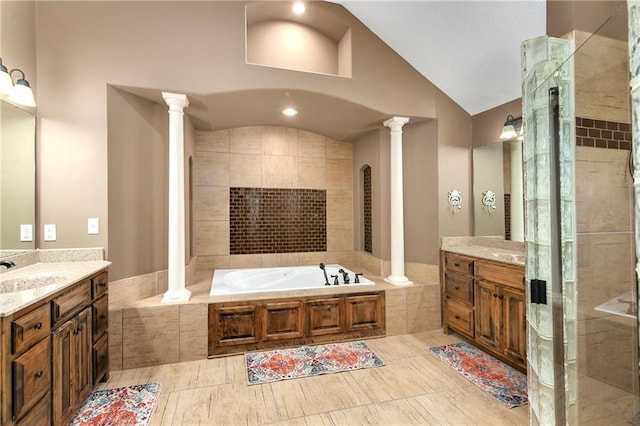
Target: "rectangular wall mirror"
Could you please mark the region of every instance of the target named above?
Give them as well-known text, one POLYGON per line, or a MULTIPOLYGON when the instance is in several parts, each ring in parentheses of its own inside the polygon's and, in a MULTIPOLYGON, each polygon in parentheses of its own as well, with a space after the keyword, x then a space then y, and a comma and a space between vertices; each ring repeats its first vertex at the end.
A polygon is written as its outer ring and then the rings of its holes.
POLYGON ((477 147, 473 149, 473 190, 474 236, 487 236, 518 241, 523 241, 524 234, 522 158, 522 141, 512 140, 477 147))
POLYGON ((8 103, 0 100, 0 259, 23 251, 35 249, 35 117, 31 114, 8 103), (29 224, 32 230, 29 234, 29 224))

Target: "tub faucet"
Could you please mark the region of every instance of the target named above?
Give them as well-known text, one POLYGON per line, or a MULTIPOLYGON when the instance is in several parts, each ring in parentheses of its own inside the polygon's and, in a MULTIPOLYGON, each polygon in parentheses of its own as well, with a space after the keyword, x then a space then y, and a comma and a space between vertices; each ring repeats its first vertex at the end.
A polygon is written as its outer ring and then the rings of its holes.
POLYGON ((13 267, 17 265, 11 261, 5 260, 0 260, 0 266, 4 266, 8 269, 13 267))
POLYGON ((341 268, 338 272, 343 275, 343 283, 345 284, 349 284, 350 280, 348 274, 345 270, 341 268))
POLYGON ((325 265, 324 263, 320 263, 319 266, 320 268, 323 272, 325 278, 325 282, 324 285, 330 285, 327 274, 325 269, 325 265))

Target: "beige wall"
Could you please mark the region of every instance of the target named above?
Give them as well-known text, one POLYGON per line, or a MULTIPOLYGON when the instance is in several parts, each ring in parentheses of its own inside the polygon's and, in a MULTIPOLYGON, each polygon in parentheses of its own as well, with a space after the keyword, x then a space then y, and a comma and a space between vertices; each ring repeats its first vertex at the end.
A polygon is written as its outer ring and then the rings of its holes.
MULTIPOLYGON (((457 170, 446 176, 454 183, 462 179, 468 192, 470 128, 469 117, 340 6, 329 4, 324 5, 351 27, 354 77, 350 79, 247 65, 244 56, 244 2, 53 2, 36 3, 38 75, 39 174, 40 196, 38 207, 41 223, 58 223, 58 241, 54 243, 37 242, 42 248, 62 247, 106 246, 110 259, 116 247, 132 259, 136 258, 135 244, 118 243, 113 247, 104 226, 99 236, 86 236, 87 217, 99 217, 103 224, 116 222, 109 219, 108 155, 107 84, 206 94, 258 88, 287 88, 312 90, 351 101, 392 115, 398 113, 433 118, 436 114, 436 93, 439 107, 438 140, 442 138, 446 146, 455 146, 451 153, 443 153, 439 160, 455 163, 457 170)), ((468 220, 462 226, 456 219, 455 234, 469 234, 468 220)), ((133 211, 131 217, 144 217, 139 211, 133 211)), ((147 268, 135 266, 136 270, 143 272, 147 268)))
MULTIPOLYGON (((547 34, 553 37, 562 37, 566 34, 574 30, 579 30, 593 33, 611 16, 627 6, 625 0, 547 0, 547 34)), ((626 28, 619 31, 612 31, 609 36, 626 38, 626 28)))
POLYGON ((515 118, 522 117, 522 103, 520 98, 475 115, 472 118, 472 142, 474 147, 496 143, 501 143, 499 138, 508 115, 512 115, 515 118))
POLYGON ((30 83, 32 90, 37 97, 36 39, 36 6, 34 1, 27 0, 23 1, 0 1, 0 53, 3 63, 9 70, 18 68, 24 71, 26 80, 30 83))
POLYGON ((471 235, 472 227, 472 187, 471 164, 471 144, 472 126, 470 116, 461 108, 440 92, 437 98, 438 160, 438 189, 439 223, 440 237, 447 236, 464 236, 471 235), (457 214, 451 211, 447 202, 447 193, 454 188, 462 193, 463 206, 457 214))
POLYGON ((295 70, 300 70, 338 75, 338 44, 321 33, 309 27, 288 21, 269 21, 250 25, 247 29, 247 62, 257 64, 295 70))
POLYGON ((336 141, 321 135, 292 128, 269 126, 255 126, 216 131, 196 131, 195 171, 196 227, 196 251, 199 270, 210 270, 223 267, 250 267, 311 264, 322 262, 338 262, 351 264, 353 256, 353 147, 351 143, 336 141), (242 255, 230 256, 229 241, 229 187, 247 187, 317 189, 326 190, 327 208, 327 252, 242 255))
MULTIPOLYGON (((113 263, 110 269, 110 279, 114 280, 167 269, 168 219, 168 107, 147 100, 110 86, 107 90, 108 154, 108 226, 102 224, 101 231, 107 233, 111 250, 109 258, 113 263)), ((189 188, 189 158, 194 154, 194 129, 189 117, 185 116, 184 126, 185 160, 185 196, 188 200, 189 188)), ((186 263, 190 257, 190 213, 188 201, 185 201, 186 263)))

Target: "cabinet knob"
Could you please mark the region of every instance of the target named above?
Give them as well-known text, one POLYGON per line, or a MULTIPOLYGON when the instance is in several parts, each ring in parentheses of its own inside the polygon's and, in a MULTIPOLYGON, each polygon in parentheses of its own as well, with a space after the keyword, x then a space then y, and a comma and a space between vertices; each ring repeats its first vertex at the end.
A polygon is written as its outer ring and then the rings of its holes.
POLYGON ((103 320, 108 318, 105 316, 107 315, 99 315, 99 318, 103 320))
POLYGON ((459 267, 460 265, 460 263, 458 262, 454 262, 454 266, 459 267))
POLYGON ((455 290, 459 290, 459 286, 455 286, 454 288, 455 290))
POLYGON ((101 360, 103 360, 107 358, 107 354, 102 354, 100 357, 101 360))
POLYGON ((39 330, 40 329, 42 328, 42 324, 43 323, 39 322, 35 324, 34 327, 34 328, 39 330))
POLYGON ((460 320, 461 318, 457 315, 455 315, 455 319, 460 320))
POLYGON ((100 287, 106 287, 107 285, 107 283, 103 282, 99 282, 98 285, 100 287))
POLYGON ((35 374, 35 378, 41 378, 43 376, 43 372, 41 369, 39 372, 38 370, 35 374))
POLYGON ((83 325, 79 325, 78 327, 78 331, 82 331, 83 329, 83 325))
POLYGON ((496 298, 499 296, 497 294, 493 294, 493 297, 496 298))
POLYGON ((499 295, 498 297, 499 299, 503 299, 504 297, 504 295, 499 295))

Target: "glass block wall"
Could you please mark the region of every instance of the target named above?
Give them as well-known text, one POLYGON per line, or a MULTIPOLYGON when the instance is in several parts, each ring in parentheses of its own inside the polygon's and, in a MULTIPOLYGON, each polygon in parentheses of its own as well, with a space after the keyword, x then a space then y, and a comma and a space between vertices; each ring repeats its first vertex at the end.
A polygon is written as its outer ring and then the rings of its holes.
POLYGON ((525 194, 525 230, 527 297, 528 347, 528 378, 531 424, 555 424, 559 422, 575 425, 577 396, 576 311, 575 192, 574 171, 575 122, 572 54, 574 50, 574 41, 545 36, 525 41, 522 46, 523 119, 525 133, 523 151, 525 194), (556 213, 551 177, 554 164, 550 132, 549 90, 553 87, 558 87, 560 143, 556 150, 559 162, 559 205, 556 213), (529 285, 532 279, 544 280, 547 284, 546 292, 547 304, 530 303, 529 285), (554 349, 554 343, 561 346, 554 349))
MULTIPOLYGON (((640 0, 627 0, 629 33, 628 35, 630 78, 630 85, 632 125, 631 129, 632 133, 632 143, 633 173, 634 215, 636 262, 636 277, 640 279, 640 148, 638 145, 640 142, 640 0)), ((635 419, 640 421, 640 407, 638 407, 636 399, 636 408, 637 412, 635 419)), ((637 302, 640 302, 640 292, 636 289, 637 302)))

